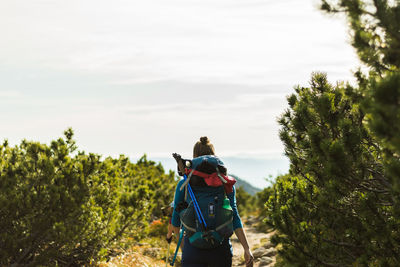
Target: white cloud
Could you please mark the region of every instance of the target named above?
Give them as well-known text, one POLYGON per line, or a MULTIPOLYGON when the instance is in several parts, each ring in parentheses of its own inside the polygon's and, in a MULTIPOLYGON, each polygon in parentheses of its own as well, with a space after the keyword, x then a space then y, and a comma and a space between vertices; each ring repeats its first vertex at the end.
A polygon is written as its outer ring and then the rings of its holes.
POLYGON ((46 142, 60 135, 67 127, 73 126, 80 149, 109 155, 128 154, 141 154, 165 155, 176 150, 190 157, 193 144, 201 135, 208 135, 216 146, 218 153, 228 156, 242 155, 258 157, 281 154, 283 148, 277 134, 279 127, 275 120, 286 106, 286 96, 295 84, 307 85, 312 71, 326 71, 330 81, 348 79, 352 76, 350 70, 359 64, 348 42, 344 22, 326 17, 314 8, 312 0, 148 0, 68 0, 15 0, 0 2, 0 78, 2 88, 17 88, 0 91, 0 119, 1 135, 16 143, 25 138, 46 142))
POLYGON ((28 1, 17 0, 3 4, 0 13, 0 30, 4 41, 1 46, 0 58, 9 64, 37 64, 53 68, 108 75, 111 83, 132 83, 171 80, 190 82, 226 82, 242 84, 265 84, 286 79, 297 80, 311 71, 310 66, 319 66, 324 70, 336 65, 337 58, 342 58, 340 74, 350 77, 348 70, 354 66, 355 55, 346 43, 346 34, 340 22, 324 17, 315 10, 311 1, 305 0, 271 1, 225 0, 211 1, 183 0, 165 1, 161 0, 145 1, 109 0, 67 1, 28 1), (331 43, 337 44, 332 50, 331 43))
POLYGON ((3 98, 7 98, 5 99, 14 98, 18 98, 22 97, 22 93, 18 91, 12 90, 8 90, 4 91, 0 90, 0 101, 2 97, 3 98))

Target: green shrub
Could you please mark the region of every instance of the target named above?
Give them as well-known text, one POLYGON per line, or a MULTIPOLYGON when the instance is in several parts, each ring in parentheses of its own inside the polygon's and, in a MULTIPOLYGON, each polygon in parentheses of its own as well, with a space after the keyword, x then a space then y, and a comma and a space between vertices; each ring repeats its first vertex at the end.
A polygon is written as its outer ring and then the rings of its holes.
POLYGON ((287 262, 315 266, 346 266, 354 264, 363 265, 373 264, 395 266, 400 259, 400 242, 399 236, 400 222, 395 210, 393 192, 385 173, 380 146, 365 124, 365 114, 361 108, 362 95, 357 89, 339 84, 333 86, 327 82, 326 75, 317 73, 312 76, 310 88, 296 87, 296 93, 288 97, 290 108, 282 116, 279 122, 283 126, 280 135, 285 145, 285 152, 291 163, 289 175, 278 178, 274 187, 274 192, 268 202, 268 221, 279 232, 273 237, 273 242, 282 244, 281 255, 287 262))
POLYGON ((60 138, 49 145, 24 140, 19 146, 11 147, 5 142, 0 148, 0 228, 4 230, 0 231, 0 265, 22 264, 35 265, 80 265, 105 258, 116 242, 127 236, 139 239, 151 218, 158 215, 157 205, 168 203, 172 198, 175 184, 174 173, 165 174, 162 166, 147 160, 145 156, 140 159, 137 164, 132 163, 124 155, 117 159, 107 158, 101 161, 101 156, 92 153, 76 152, 76 145, 72 138, 74 133, 70 129, 65 132, 65 139, 60 138))

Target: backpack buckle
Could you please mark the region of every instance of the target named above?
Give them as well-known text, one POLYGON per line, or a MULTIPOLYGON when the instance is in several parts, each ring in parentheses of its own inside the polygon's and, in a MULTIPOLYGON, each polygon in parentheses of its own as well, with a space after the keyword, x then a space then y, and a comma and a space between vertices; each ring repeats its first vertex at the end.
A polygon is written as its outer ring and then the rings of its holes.
POLYGON ((213 235, 212 235, 211 231, 206 231, 202 233, 202 238, 205 240, 209 243, 213 245, 215 244, 215 240, 213 235))

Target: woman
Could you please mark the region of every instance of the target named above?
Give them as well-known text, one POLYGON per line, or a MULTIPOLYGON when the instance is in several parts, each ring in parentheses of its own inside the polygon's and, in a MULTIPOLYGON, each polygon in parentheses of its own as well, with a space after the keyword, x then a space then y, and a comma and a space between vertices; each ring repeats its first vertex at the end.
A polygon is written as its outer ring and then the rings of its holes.
MULTIPOLYGON (((191 244, 187 236, 185 236, 182 258, 182 267, 228 267, 232 266, 232 246, 229 238, 224 240, 220 246, 212 249, 199 249, 191 244)), ((233 213, 233 229, 240 242, 244 249, 244 255, 246 266, 253 267, 253 256, 250 250, 248 242, 245 233, 243 229, 243 225, 239 216, 236 204, 235 189, 233 185, 231 192, 227 194, 233 213)), ((215 155, 214 147, 209 141, 207 137, 201 137, 199 141, 195 145, 193 151, 193 158, 209 155, 215 155)), ((178 234, 180 229, 180 219, 177 211, 174 209, 172 220, 172 228, 175 233, 178 234)), ((180 190, 183 180, 181 180, 177 186, 174 202, 176 208, 179 202, 180 204, 183 200, 185 194, 180 190)), ((183 165, 182 163, 178 165, 180 172, 183 172, 183 165)), ((192 185, 192 180, 190 182, 192 185)))

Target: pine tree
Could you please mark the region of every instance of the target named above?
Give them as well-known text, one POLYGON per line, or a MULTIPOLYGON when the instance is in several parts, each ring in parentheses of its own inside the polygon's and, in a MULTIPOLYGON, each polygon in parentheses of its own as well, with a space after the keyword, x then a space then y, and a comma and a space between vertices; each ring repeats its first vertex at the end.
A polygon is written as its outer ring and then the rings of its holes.
POLYGON ((395 71, 399 69, 400 65, 400 2, 396 0, 327 0, 321 0, 321 9, 329 13, 344 13, 349 23, 352 39, 352 45, 356 50, 361 61, 374 71, 381 75, 388 71, 395 71))
POLYGON ((400 261, 400 250, 395 229, 400 226, 393 218, 393 207, 388 205, 392 200, 388 186, 380 178, 383 168, 379 146, 364 123, 364 115, 359 104, 362 99, 360 92, 348 85, 339 84, 335 86, 328 83, 325 74, 314 73, 309 88, 297 87, 295 93, 288 97, 290 109, 285 112, 279 121, 282 127, 280 136, 285 145, 285 151, 291 162, 290 176, 279 179, 275 186, 275 195, 270 200, 271 223, 279 230, 281 235, 275 237, 275 242, 284 244, 282 253, 287 259, 298 263, 318 265, 337 266, 349 265, 356 262, 362 265, 371 262, 378 264, 400 261), (304 262, 299 262, 299 258, 303 258, 304 262))
POLYGON ((383 158, 385 166, 385 170, 381 177, 391 189, 393 196, 392 203, 395 207, 396 214, 400 217, 400 29, 400 0, 367 0, 363 1, 355 0, 328 1, 324 0, 321 5, 322 9, 329 13, 339 12, 345 14, 349 23, 354 47, 358 53, 361 60, 371 71, 365 76, 359 71, 356 75, 358 79, 360 89, 364 95, 363 105, 367 118, 368 125, 384 150, 383 158))
POLYGON ((344 13, 349 23, 353 46, 356 50, 362 63, 369 69, 368 73, 357 72, 358 85, 354 87, 342 84, 332 85, 328 83, 326 75, 319 73, 313 75, 309 87, 297 87, 294 94, 288 97, 289 108, 282 116, 279 121, 282 126, 280 136, 285 145, 285 151, 291 162, 290 174, 277 179, 273 194, 268 201, 269 221, 279 232, 274 237, 274 242, 282 244, 281 255, 288 261, 300 266, 348 266, 352 265, 373 266, 400 266, 400 260, 400 134, 400 1, 370 0, 321 0, 321 8, 328 13, 344 13))

